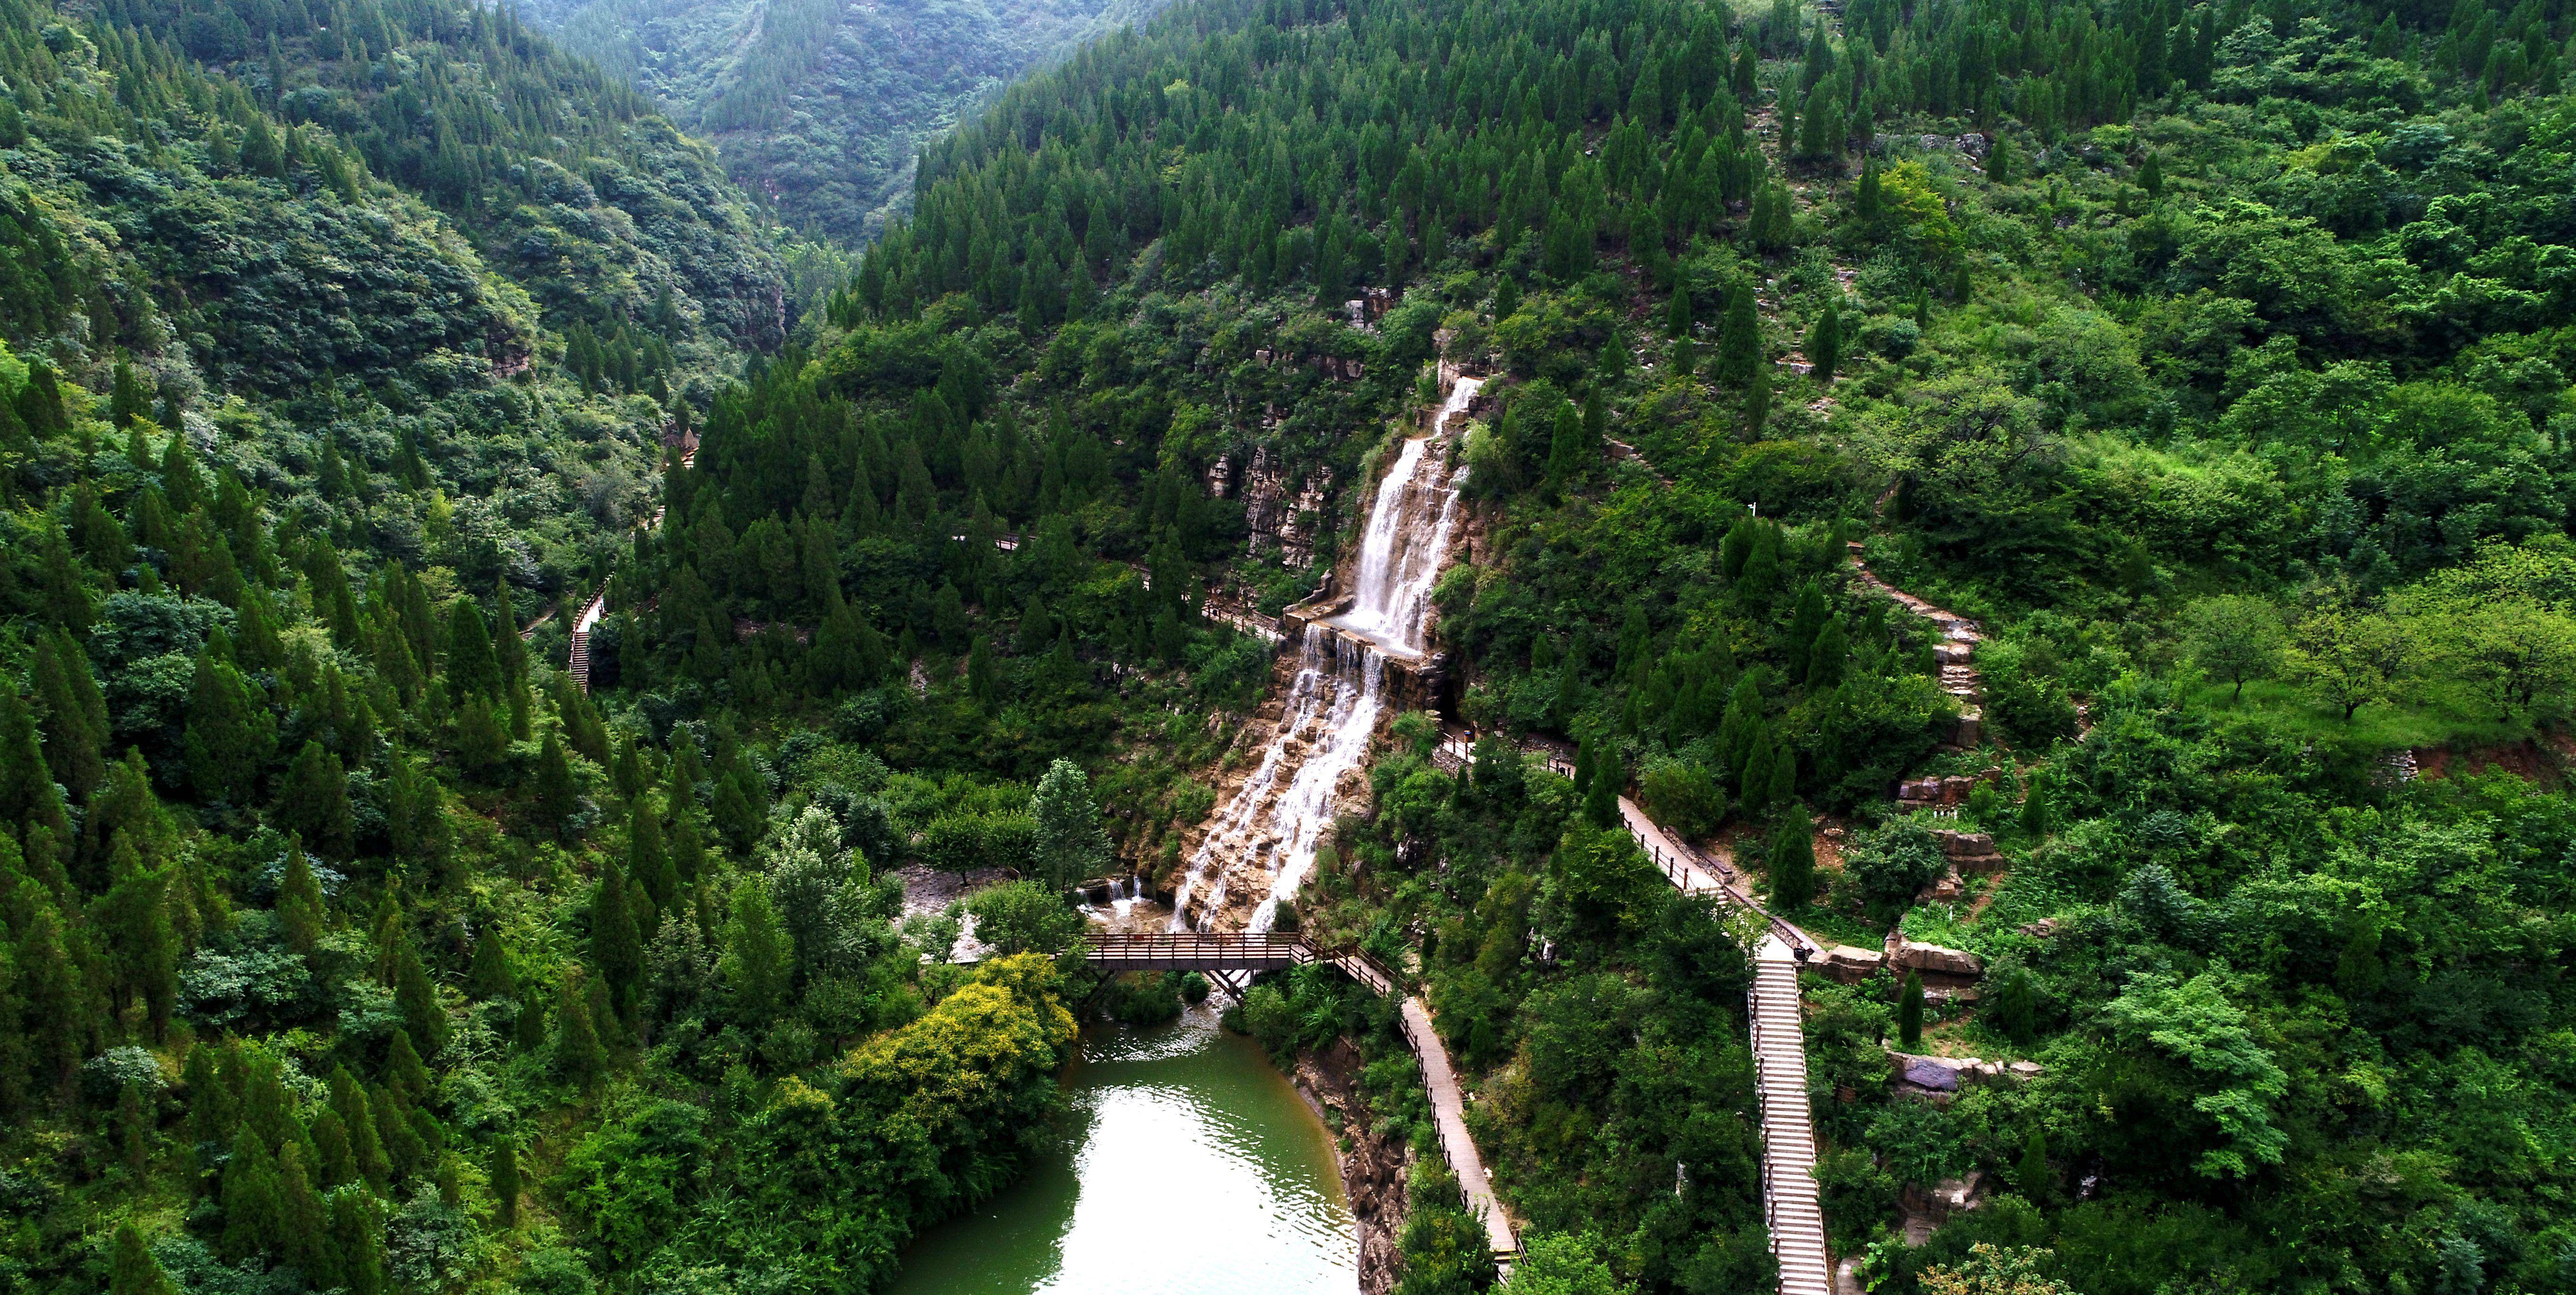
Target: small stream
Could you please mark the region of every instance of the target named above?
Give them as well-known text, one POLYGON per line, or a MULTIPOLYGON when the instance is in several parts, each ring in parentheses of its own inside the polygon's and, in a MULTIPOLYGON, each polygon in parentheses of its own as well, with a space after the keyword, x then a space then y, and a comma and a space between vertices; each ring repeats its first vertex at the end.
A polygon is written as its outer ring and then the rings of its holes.
POLYGON ((1020 1183, 973 1213, 926 1232, 907 1253, 891 1295, 1350 1295, 1357 1288, 1356 1225, 1341 1190, 1332 1135, 1252 1041, 1217 1029, 1215 1011, 1201 1007, 1173 1025, 1146 1029, 1100 1026, 1085 1030, 1079 1059, 1064 1077, 1068 1109, 1060 1140, 1033 1163, 1020 1183))

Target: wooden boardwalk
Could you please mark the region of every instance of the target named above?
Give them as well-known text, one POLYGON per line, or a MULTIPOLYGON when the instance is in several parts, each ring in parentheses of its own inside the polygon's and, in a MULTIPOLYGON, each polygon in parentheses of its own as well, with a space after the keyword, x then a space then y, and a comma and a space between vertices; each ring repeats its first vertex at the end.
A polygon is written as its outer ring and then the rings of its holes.
MULTIPOLYGON (((1322 949, 1300 936, 1276 933, 1215 932, 1093 933, 1085 939, 1086 962, 1111 971, 1147 970, 1262 971, 1315 962, 1335 966, 1381 997, 1398 997, 1401 985, 1394 972, 1363 951, 1322 949)), ((1497 1262, 1507 1265, 1518 1255, 1517 1237, 1464 1121, 1464 1094, 1426 1004, 1416 995, 1402 995, 1399 1007, 1403 1035, 1421 1067, 1443 1155, 1461 1186, 1468 1209, 1482 1221, 1497 1262)))

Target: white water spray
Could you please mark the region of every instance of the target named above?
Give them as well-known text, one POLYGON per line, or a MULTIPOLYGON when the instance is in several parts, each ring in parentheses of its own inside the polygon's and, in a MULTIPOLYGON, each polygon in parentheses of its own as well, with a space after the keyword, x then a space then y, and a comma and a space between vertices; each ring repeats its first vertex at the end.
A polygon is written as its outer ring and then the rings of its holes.
POLYGON ((1252 932, 1271 930, 1279 901, 1295 894, 1311 871, 1322 834, 1331 822, 1341 783, 1363 763, 1384 708, 1383 687, 1387 657, 1418 658, 1424 654, 1430 596, 1451 542, 1465 466, 1450 466, 1456 443, 1450 425, 1469 405, 1482 380, 1457 378, 1434 421, 1432 436, 1404 441, 1376 491, 1354 570, 1352 605, 1339 616, 1308 623, 1298 645, 1300 666, 1282 704, 1282 717, 1256 768, 1212 821, 1175 899, 1174 931, 1192 927, 1192 894, 1205 896, 1197 911, 1212 913, 1225 906, 1230 872, 1268 876, 1268 891, 1245 923, 1252 932))

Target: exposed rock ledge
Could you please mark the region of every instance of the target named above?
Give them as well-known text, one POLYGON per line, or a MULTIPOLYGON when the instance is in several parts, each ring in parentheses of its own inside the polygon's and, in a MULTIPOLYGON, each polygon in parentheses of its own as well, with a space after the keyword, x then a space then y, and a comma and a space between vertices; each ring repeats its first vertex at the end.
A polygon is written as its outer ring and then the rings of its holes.
POLYGON ((1398 1241, 1406 1218, 1406 1180, 1411 1157, 1409 1147, 1393 1136, 1373 1131, 1376 1120, 1356 1086, 1363 1061, 1347 1039, 1339 1039, 1320 1052, 1300 1052, 1292 1077, 1298 1092, 1329 1126, 1337 1125, 1336 1150, 1343 1186, 1357 1223, 1359 1288, 1362 1295, 1389 1295, 1399 1275, 1398 1241))

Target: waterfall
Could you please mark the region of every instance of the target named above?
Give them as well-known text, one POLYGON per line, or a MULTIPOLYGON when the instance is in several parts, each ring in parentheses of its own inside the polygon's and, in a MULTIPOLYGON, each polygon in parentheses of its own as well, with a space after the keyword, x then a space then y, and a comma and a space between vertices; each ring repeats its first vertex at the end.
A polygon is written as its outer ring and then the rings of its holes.
POLYGON ((1281 719, 1251 774, 1211 820, 1175 898, 1173 930, 1193 928, 1192 896, 1201 896, 1198 912, 1212 914, 1225 907, 1232 883, 1267 884, 1245 924, 1252 932, 1271 929, 1279 901, 1294 895, 1311 871, 1323 831, 1331 824, 1342 783, 1362 766, 1384 708, 1385 667, 1389 656, 1412 660, 1425 654, 1430 594, 1452 540, 1465 467, 1456 463, 1450 423, 1467 408, 1482 380, 1461 376, 1434 418, 1431 436, 1404 440, 1376 490, 1353 569, 1351 605, 1340 615, 1307 623, 1298 642, 1298 666, 1281 705, 1281 719))

